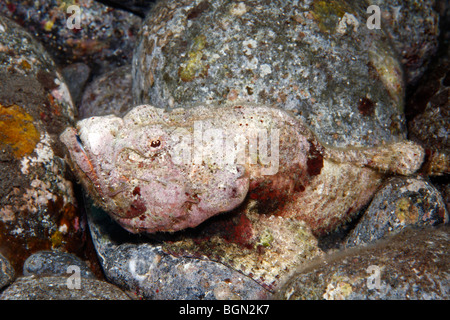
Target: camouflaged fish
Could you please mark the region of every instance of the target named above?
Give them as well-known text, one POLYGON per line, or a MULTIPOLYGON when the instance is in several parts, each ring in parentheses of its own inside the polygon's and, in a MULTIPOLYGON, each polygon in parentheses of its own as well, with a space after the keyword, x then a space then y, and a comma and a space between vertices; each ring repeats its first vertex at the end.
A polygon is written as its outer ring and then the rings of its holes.
POLYGON ((247 196, 267 205, 279 204, 275 214, 306 220, 314 230, 326 229, 356 212, 368 201, 386 173, 410 174, 419 168, 424 156, 422 148, 412 142, 404 141, 373 148, 354 148, 340 149, 327 146, 319 141, 307 126, 287 112, 276 108, 246 104, 237 104, 224 107, 200 106, 193 108, 168 111, 147 105, 138 106, 122 118, 115 116, 92 117, 78 122, 77 128, 67 128, 60 138, 69 150, 72 165, 83 185, 98 204, 126 229, 132 232, 176 231, 196 226, 211 217, 238 207, 247 196))

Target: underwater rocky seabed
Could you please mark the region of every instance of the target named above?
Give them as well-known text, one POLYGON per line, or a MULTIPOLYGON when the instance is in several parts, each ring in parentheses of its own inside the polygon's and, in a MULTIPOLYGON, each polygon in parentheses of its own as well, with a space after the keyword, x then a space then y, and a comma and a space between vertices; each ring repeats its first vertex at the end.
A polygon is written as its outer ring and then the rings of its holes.
MULTIPOLYGON (((76 1, 83 9, 84 23, 79 31, 66 28, 67 15, 64 10, 72 1, 1 1, 0 6, 0 168, 0 299, 400 299, 450 299, 448 211, 450 207, 449 170, 449 90, 448 15, 441 1, 376 1, 383 9, 383 23, 390 27, 391 39, 376 39, 380 45, 389 40, 395 45, 405 71, 406 87, 392 71, 398 68, 388 46, 378 52, 377 59, 364 56, 352 47, 353 27, 349 21, 343 30, 337 28, 345 13, 361 10, 339 1, 299 1, 299 10, 284 7, 275 31, 285 34, 295 33, 295 41, 257 34, 246 34, 245 17, 260 18, 246 2, 210 1, 167 1, 151 19, 145 17, 154 1, 76 1), (109 114, 124 115, 135 101, 163 107, 166 101, 172 105, 203 100, 234 101, 245 99, 264 104, 287 105, 311 126, 322 141, 343 145, 350 142, 369 146, 404 135, 423 146, 426 154, 424 166, 413 176, 394 175, 375 185, 378 191, 367 204, 344 219, 342 225, 331 219, 333 227, 323 232, 285 214, 269 214, 285 204, 259 187, 239 208, 208 220, 196 228, 170 234, 131 234, 123 229, 90 199, 64 161, 67 152, 58 137, 65 127, 84 117, 109 114), (308 57, 311 61, 292 69, 289 62, 299 60, 293 47, 302 41, 332 53, 308 57), (79 267, 82 289, 71 289, 67 284, 69 266, 79 267), (327 46, 326 35, 337 29, 350 37, 341 39, 337 47, 327 46), (327 98, 343 106, 355 106, 354 123, 347 118, 353 109, 328 110, 327 98), (343 77, 362 90, 369 90, 369 96, 360 97, 344 86, 343 77), (405 93, 405 122, 400 112, 388 108, 405 93), (352 72, 362 74, 358 60, 369 65, 369 79, 351 78, 352 72), (380 271, 380 284, 374 287, 367 284, 374 271, 380 271), (184 21, 195 31, 185 33, 175 27, 177 21, 184 21), (338 75, 332 72, 344 55, 348 64, 338 75), (138 37, 142 22, 150 38, 138 37), (227 41, 227 53, 220 52, 219 41, 227 41), (332 90, 344 92, 344 97, 329 97, 332 90), (375 115, 389 125, 388 129, 373 120, 375 115), (300 75, 306 80, 300 85, 291 81, 300 75), (298 110, 295 101, 302 101, 304 109, 298 110), (276 65, 267 58, 280 57, 276 65), (235 58, 246 69, 233 65, 235 58), (213 24, 210 19, 220 19, 221 23, 213 24), (7 16, 19 24, 7 21, 7 16)), ((320 175, 323 163, 319 153, 311 158, 310 175, 320 175)), ((278 14, 277 9, 261 1, 268 14, 278 14)), ((346 184, 339 185, 332 192, 345 192, 346 184)), ((372 39, 365 32, 360 39, 372 39)), ((324 221, 310 221, 313 227, 324 221)))

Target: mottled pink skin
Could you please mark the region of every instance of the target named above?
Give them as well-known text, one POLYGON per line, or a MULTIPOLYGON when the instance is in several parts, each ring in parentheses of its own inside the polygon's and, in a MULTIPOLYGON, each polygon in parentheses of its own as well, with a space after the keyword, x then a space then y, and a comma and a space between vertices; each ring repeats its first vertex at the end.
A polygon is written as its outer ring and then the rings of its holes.
POLYGON ((302 122, 285 111, 269 107, 244 104, 220 107, 206 106, 168 111, 147 105, 135 107, 123 119, 115 116, 94 117, 80 121, 76 129, 68 128, 60 137, 68 149, 73 168, 93 199, 127 230, 134 233, 141 232, 175 231, 197 226, 210 217, 237 208, 249 193, 249 198, 258 202, 258 208, 268 208, 271 214, 306 221, 313 231, 326 232, 336 227, 365 205, 381 182, 385 173, 389 172, 407 175, 416 171, 423 161, 424 150, 413 142, 403 141, 372 148, 335 149, 323 146, 302 122), (235 147, 244 145, 245 152, 235 147), (219 150, 226 151, 218 155, 213 156, 219 150))
MULTIPOLYGON (((238 133, 247 134, 253 129, 261 126, 278 127, 281 120, 275 116, 276 110, 267 107, 269 113, 252 116, 250 122, 242 122, 250 108, 220 108, 215 111, 209 108, 198 108, 194 111, 179 109, 169 113, 149 106, 139 106, 122 119, 114 116, 94 117, 80 121, 77 125, 77 129, 69 128, 61 135, 61 139, 68 148, 72 164, 80 179, 98 205, 102 207, 126 229, 132 232, 140 232, 175 231, 196 226, 212 216, 234 209, 242 203, 249 189, 250 181, 263 181, 262 164, 250 164, 248 158, 244 165, 235 163, 220 165, 204 159, 200 162, 188 161, 184 164, 173 160, 173 150, 178 144, 181 136, 174 138, 176 130, 191 132, 195 120, 201 120, 205 128, 218 128, 224 132, 225 136, 238 133)), ((292 140, 293 145, 283 149, 286 154, 279 162, 288 161, 298 172, 295 177, 303 178, 308 146, 306 139, 296 132, 295 125, 285 126, 291 130, 283 131, 282 136, 298 136, 292 140), (292 148, 304 152, 291 153, 292 148)), ((204 146, 200 147, 193 142, 194 148, 202 148, 204 154, 208 151, 204 146)), ((293 184, 287 180, 286 185, 293 184)))

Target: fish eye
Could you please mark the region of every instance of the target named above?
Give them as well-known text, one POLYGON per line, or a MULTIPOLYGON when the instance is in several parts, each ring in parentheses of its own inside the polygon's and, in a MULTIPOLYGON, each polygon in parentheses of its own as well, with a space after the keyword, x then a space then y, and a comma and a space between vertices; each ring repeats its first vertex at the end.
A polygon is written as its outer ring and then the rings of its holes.
POLYGON ((78 146, 85 155, 86 153, 83 142, 82 141, 79 135, 77 133, 75 136, 77 144, 78 144, 78 146))
POLYGON ((161 145, 161 141, 159 140, 153 140, 150 145, 152 148, 156 148, 160 146, 161 145))

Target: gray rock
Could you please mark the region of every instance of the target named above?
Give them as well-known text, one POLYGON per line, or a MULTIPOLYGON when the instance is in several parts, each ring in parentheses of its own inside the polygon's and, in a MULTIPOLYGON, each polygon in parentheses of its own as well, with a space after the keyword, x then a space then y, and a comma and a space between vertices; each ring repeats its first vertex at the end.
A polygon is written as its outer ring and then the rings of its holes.
POLYGON ((90 70, 89 66, 83 63, 75 63, 70 65, 69 65, 62 69, 62 75, 66 81, 67 85, 72 97, 75 106, 78 106, 81 100, 82 94, 87 81, 90 75, 91 70, 90 70))
POLYGON ((78 268, 76 272, 80 271, 80 277, 93 279, 97 278, 89 268, 86 263, 74 255, 69 253, 57 251, 40 251, 32 255, 24 262, 23 271, 23 276, 29 276, 33 275, 38 276, 59 276, 70 275, 75 272, 73 267, 78 268))
POLYGON ((400 57, 405 70, 405 77, 408 84, 412 84, 416 83, 426 69, 430 60, 436 52, 438 47, 440 13, 444 11, 445 1, 441 0, 430 0, 426 1, 408 0, 371 0, 369 5, 378 5, 381 10, 381 23, 380 27, 388 33, 400 57))
POLYGON ((0 290, 4 287, 11 283, 13 281, 15 274, 14 270, 9 261, 1 254, 0 255, 0 290))
POLYGON ((91 82, 87 86, 83 94, 82 100, 79 109, 79 120, 93 116, 100 116, 113 114, 122 117, 134 106, 132 100, 132 88, 131 65, 126 65, 110 71, 97 77, 91 82))
POLYGON ((394 141, 405 136, 405 123, 402 110, 403 106, 404 85, 401 65, 397 58, 397 54, 383 30, 369 30, 366 26, 367 17, 367 3, 360 1, 297 1, 258 1, 248 5, 244 2, 186 0, 182 1, 162 1, 155 5, 144 21, 133 58, 133 98, 137 104, 148 103, 160 108, 189 107, 201 103, 218 105, 242 101, 272 106, 291 111, 306 122, 322 141, 332 146, 371 146, 394 141))
POLYGON ((398 234, 380 242, 366 247, 349 249, 326 257, 312 264, 301 267, 288 278, 275 297, 279 299, 345 299, 349 300, 370 299, 384 300, 393 299, 427 300, 434 299, 450 299, 450 276, 449 269, 450 257, 448 250, 450 243, 450 228, 447 224, 437 228, 433 227, 419 228, 407 228, 398 234))
POLYGON ((107 280, 126 291, 132 292, 137 296, 147 299, 208 300, 235 300, 260 299, 268 297, 270 293, 255 281, 248 277, 222 264, 209 260, 205 257, 194 258, 178 257, 168 254, 162 250, 161 243, 143 236, 132 235, 124 230, 118 225, 104 212, 94 207, 88 207, 89 225, 95 246, 107 280))
POLYGON ((80 278, 78 283, 69 277, 52 276, 54 277, 42 277, 38 278, 32 277, 23 277, 18 279, 3 292, 0 296, 0 300, 129 300, 130 298, 122 291, 116 287, 106 282, 94 279, 80 278))
POLYGON ((426 181, 418 178, 406 177, 396 177, 387 181, 382 189, 378 191, 368 208, 356 226, 350 233, 346 240, 346 247, 350 247, 369 243, 379 239, 390 233, 398 232, 407 226, 413 224, 419 226, 429 225, 434 226, 439 224, 448 222, 449 218, 445 203, 440 193, 433 185, 426 181))
POLYGON ((78 62, 82 62, 88 65, 94 74, 101 74, 116 67, 130 62, 132 55, 136 35, 142 19, 134 14, 107 6, 94 0, 62 1, 56 0, 44 1, 25 0, 21 1, 14 1, 9 4, 5 1, 0 1, 0 13, 14 20, 20 24, 39 40, 52 55, 59 66, 66 66, 78 62), (78 6, 80 15, 76 17, 77 11, 68 10, 71 5, 78 6), (78 21, 80 26, 75 25, 78 21))

